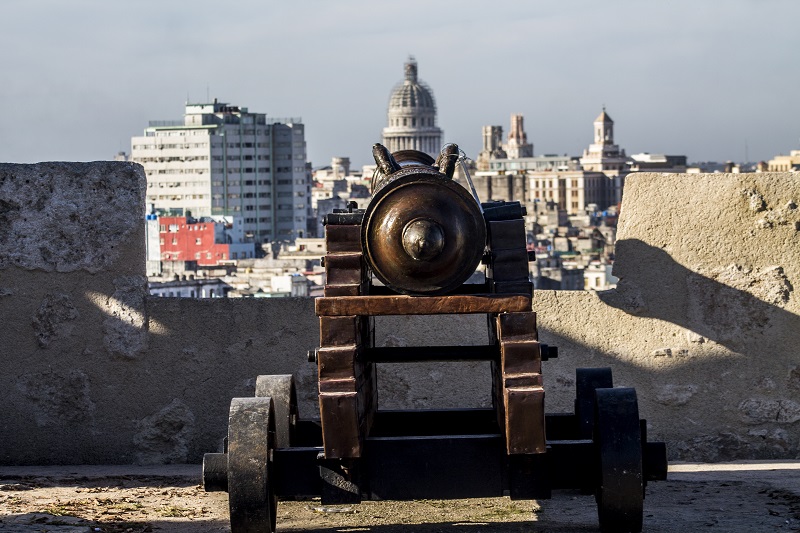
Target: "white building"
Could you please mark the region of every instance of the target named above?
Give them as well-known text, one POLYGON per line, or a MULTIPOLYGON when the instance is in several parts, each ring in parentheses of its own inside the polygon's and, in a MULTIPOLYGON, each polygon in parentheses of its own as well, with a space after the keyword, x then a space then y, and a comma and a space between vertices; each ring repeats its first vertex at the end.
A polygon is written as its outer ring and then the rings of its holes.
POLYGON ((412 56, 404 65, 405 79, 394 87, 390 96, 387 117, 387 127, 383 128, 382 143, 391 152, 410 149, 422 151, 435 158, 439 155, 442 145, 443 132, 437 125, 437 110, 432 90, 422 81, 417 78, 417 64, 412 56))
POLYGON ((219 102, 215 99, 212 103, 186 104, 184 119, 180 121, 153 121, 140 137, 132 137, 131 161, 143 164, 147 178, 147 201, 163 214, 203 216, 234 216, 243 218, 246 239, 252 242, 291 241, 306 234, 311 208, 310 203, 311 181, 310 169, 306 162, 306 147, 303 124, 300 119, 273 119, 262 113, 252 113, 246 108, 219 102))

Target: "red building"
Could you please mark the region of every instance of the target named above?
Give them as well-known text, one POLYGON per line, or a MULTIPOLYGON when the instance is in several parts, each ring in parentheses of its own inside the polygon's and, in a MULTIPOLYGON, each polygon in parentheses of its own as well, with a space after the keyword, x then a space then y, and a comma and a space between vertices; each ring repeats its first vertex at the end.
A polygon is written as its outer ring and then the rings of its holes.
POLYGON ((160 252, 161 261, 196 261, 198 266, 213 266, 226 261, 240 259, 253 258, 255 249, 253 243, 233 243, 225 223, 207 219, 196 220, 185 217, 159 217, 160 252))

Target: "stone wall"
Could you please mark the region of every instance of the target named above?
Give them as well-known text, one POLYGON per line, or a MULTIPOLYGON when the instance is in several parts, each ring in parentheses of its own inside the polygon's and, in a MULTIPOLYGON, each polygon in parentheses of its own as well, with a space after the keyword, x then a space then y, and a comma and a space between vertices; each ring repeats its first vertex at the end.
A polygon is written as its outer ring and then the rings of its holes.
MULTIPOLYGON (((0 351, 3 362, 0 387, 0 464, 42 464, 199 462, 203 453, 217 449, 226 430, 227 407, 232 396, 252 395, 256 374, 293 372, 297 378, 303 418, 315 416, 315 368, 305 356, 316 344, 318 332, 311 299, 190 300, 147 297, 144 273, 144 177, 140 167, 127 163, 48 163, 36 165, 0 165, 0 351)), ((651 422, 651 438, 668 440, 670 457, 703 461, 742 458, 791 458, 800 456, 800 374, 798 300, 793 287, 799 281, 800 178, 793 174, 689 175, 644 174, 628 177, 620 227, 616 275, 621 278, 619 289, 603 293, 538 291, 534 299, 542 340, 560 346, 560 358, 544 364, 548 411, 571 411, 576 366, 612 366, 617 384, 637 386, 641 414, 651 422)), ((488 406, 490 385, 487 364, 443 364, 383 365, 380 369, 380 402, 383 407, 488 406)), ((487 339, 484 317, 455 317, 392 317, 377 321, 378 345, 481 343, 487 339)))

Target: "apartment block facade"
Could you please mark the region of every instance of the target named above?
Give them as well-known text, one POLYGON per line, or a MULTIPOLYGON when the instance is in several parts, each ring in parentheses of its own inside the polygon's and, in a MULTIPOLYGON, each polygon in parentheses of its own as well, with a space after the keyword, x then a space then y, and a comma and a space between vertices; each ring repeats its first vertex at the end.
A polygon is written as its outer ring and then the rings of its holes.
POLYGON ((300 119, 275 119, 260 113, 249 112, 247 108, 219 102, 215 99, 212 103, 186 104, 183 121, 152 121, 142 136, 132 137, 131 160, 143 165, 147 178, 147 201, 162 215, 202 217, 211 216, 230 216, 243 218, 245 241, 252 242, 292 241, 306 235, 311 214, 311 172, 306 160, 305 128, 300 119))

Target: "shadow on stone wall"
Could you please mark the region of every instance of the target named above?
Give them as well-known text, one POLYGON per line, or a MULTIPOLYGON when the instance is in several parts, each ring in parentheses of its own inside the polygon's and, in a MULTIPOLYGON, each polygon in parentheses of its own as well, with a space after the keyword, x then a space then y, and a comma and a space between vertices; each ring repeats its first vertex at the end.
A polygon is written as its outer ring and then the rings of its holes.
MULTIPOLYGON (((628 239, 618 242, 618 254, 626 259, 617 289, 596 294, 602 304, 628 315, 615 318, 599 306, 594 317, 587 316, 586 329, 591 330, 594 319, 608 327, 606 350, 591 341, 591 334, 569 337, 544 329, 539 332, 545 340, 562 347, 559 362, 544 364, 555 368, 554 375, 545 374, 545 382, 552 385, 556 396, 572 393, 569 363, 577 354, 581 366, 612 366, 616 384, 636 385, 644 415, 655 421, 652 434, 669 442, 671 459, 719 461, 743 458, 773 459, 800 456, 800 372, 798 352, 800 317, 786 308, 795 289, 780 266, 751 270, 735 265, 721 266, 708 272, 694 271, 675 261, 666 251, 636 239, 628 239), (624 355, 633 335, 644 339, 638 344, 650 348, 629 358, 624 355), (635 331, 624 331, 627 324, 635 324, 635 331), (612 329, 615 322, 623 324, 619 332, 612 329), (620 349, 614 346, 616 334, 620 349)), ((595 296, 573 295, 572 310, 579 298, 587 301, 595 296)), ((546 317, 548 310, 544 305, 536 310, 546 317)))
POLYGON ((693 331, 697 336, 695 342, 714 342, 742 355, 767 356, 787 348, 783 343, 787 340, 780 332, 800 332, 800 317, 783 308, 789 301, 794 288, 781 267, 775 266, 759 271, 751 271, 735 265, 722 266, 706 275, 689 269, 673 260, 667 252, 637 239, 626 239, 617 242, 617 255, 627 257, 625 272, 617 273, 621 277, 617 290, 598 293, 604 303, 636 316, 654 318, 672 323, 693 331), (757 353, 746 352, 757 346, 757 353))

